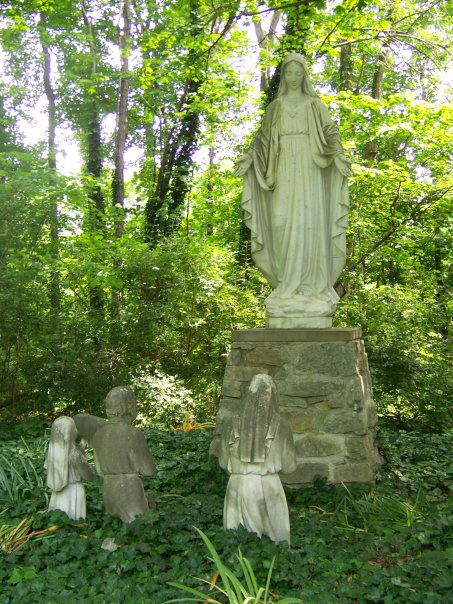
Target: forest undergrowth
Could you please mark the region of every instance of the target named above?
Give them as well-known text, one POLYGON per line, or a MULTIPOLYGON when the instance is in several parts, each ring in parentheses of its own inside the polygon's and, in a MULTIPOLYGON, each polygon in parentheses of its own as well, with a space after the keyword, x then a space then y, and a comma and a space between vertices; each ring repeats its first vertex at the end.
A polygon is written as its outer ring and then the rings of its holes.
POLYGON ((182 591, 168 584, 175 581, 207 592, 211 581, 217 581, 216 569, 195 527, 201 530, 211 541, 224 562, 241 578, 241 568, 238 552, 248 559, 258 581, 265 582, 274 555, 268 603, 293 595, 308 604, 418 602, 425 604, 449 602, 452 572, 451 525, 452 468, 448 461, 453 445, 453 432, 434 434, 396 430, 390 425, 381 425, 377 440, 385 462, 374 485, 332 485, 320 479, 312 486, 286 490, 291 519, 291 545, 275 543, 242 530, 224 532, 222 526, 223 499, 228 478, 208 454, 213 429, 173 430, 146 429, 146 435, 157 466, 157 475, 144 479, 145 488, 157 507, 127 526, 103 513, 101 479, 87 484, 87 520, 74 522, 59 512, 46 512, 47 492, 43 467, 47 438, 29 436, 3 441, 0 459, 0 557, 1 604, 44 602, 51 604, 59 602, 161 604, 170 599, 185 597, 182 591))

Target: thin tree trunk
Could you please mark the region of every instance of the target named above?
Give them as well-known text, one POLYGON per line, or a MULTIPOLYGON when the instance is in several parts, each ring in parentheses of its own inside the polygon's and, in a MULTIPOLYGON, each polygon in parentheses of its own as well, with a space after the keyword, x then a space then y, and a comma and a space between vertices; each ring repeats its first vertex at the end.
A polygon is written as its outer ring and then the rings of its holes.
MULTIPOLYGON (((383 86, 385 69, 385 65, 388 53, 388 48, 384 47, 377 58, 377 65, 373 76, 372 91, 372 97, 377 100, 382 100, 383 96, 383 86)), ((372 163, 375 161, 378 153, 378 147, 376 142, 372 141, 368 141, 365 146, 364 158, 367 162, 372 163)))
MULTIPOLYGON (((209 204, 208 207, 212 204, 212 198, 214 190, 213 178, 214 164, 215 154, 215 150, 213 146, 209 147, 209 160, 207 176, 207 184, 206 186, 208 193, 209 204)), ((209 210, 206 214, 207 218, 206 225, 206 234, 209 236, 213 234, 212 210, 209 207, 209 210)))
POLYGON ((352 90, 353 84, 353 72, 352 49, 352 44, 348 43, 341 46, 340 57, 340 67, 339 71, 340 81, 340 90, 348 91, 352 90))
POLYGON ((262 22, 257 16, 253 22, 258 45, 260 49, 260 90, 263 91, 267 88, 270 76, 270 68, 266 64, 264 59, 265 55, 271 51, 275 37, 277 28, 281 15, 279 10, 274 11, 268 32, 264 32, 262 22))
MULTIPOLYGON (((88 230, 90 234, 104 236, 106 228, 105 221, 105 204, 100 181, 102 170, 102 156, 101 127, 99 105, 95 92, 87 105, 88 114, 86 120, 86 152, 85 163, 87 172, 90 177, 88 185, 88 197, 89 201, 88 218, 88 230)), ((81 3, 83 20, 88 33, 91 59, 91 75, 93 79, 97 72, 97 57, 92 26, 84 0, 81 3)), ((103 289, 99 286, 92 286, 89 291, 90 307, 91 312, 102 324, 104 305, 103 289)), ((97 331, 98 335, 101 331, 99 324, 97 331)))
POLYGON ((124 155, 127 132, 128 108, 128 98, 130 78, 128 73, 129 67, 128 51, 131 35, 131 9, 130 0, 123 0, 120 14, 122 21, 122 28, 120 25, 119 38, 119 43, 121 58, 121 74, 119 84, 115 146, 115 152, 114 159, 115 167, 112 186, 113 200, 113 205, 117 212, 117 217, 115 223, 115 237, 121 237, 124 229, 124 155))
POLYGON ((372 90, 372 96, 374 99, 381 100, 383 97, 383 86, 385 67, 386 62, 388 54, 388 48, 383 48, 382 52, 378 55, 377 60, 378 63, 374 73, 373 79, 372 90))
MULTIPOLYGON (((120 13, 119 42, 121 70, 118 94, 116 131, 115 133, 114 172, 112 184, 112 200, 116 216, 114 234, 115 238, 121 238, 124 231, 124 199, 125 195, 124 176, 124 156, 127 133, 128 112, 129 74, 129 62, 128 55, 131 36, 131 7, 130 0, 122 0, 120 13)), ((119 316, 122 296, 121 291, 113 290, 112 295, 112 318, 116 320, 119 316)), ((115 270, 120 270, 120 260, 115 260, 114 265, 115 270)), ((112 329, 116 332, 116 323, 112 321, 112 329)))
MULTIPOLYGON (((51 60, 50 49, 46 39, 47 35, 46 28, 47 19, 45 14, 41 12, 40 17, 41 30, 40 34, 44 63, 43 79, 44 89, 47 100, 48 126, 48 166, 51 173, 56 177, 56 99, 51 80, 51 60)), ((50 306, 54 314, 54 319, 58 319, 60 308, 60 292, 58 263, 59 259, 59 230, 58 201, 56 195, 52 191, 51 196, 49 221, 50 229, 50 246, 52 261, 52 266, 50 290, 50 306)))
POLYGON ((436 298, 441 312, 438 313, 438 328, 441 334, 445 338, 447 338, 449 333, 449 327, 448 314, 446 302, 448 295, 443 277, 443 247, 439 244, 441 220, 437 211, 436 222, 434 232, 434 269, 436 277, 436 298))

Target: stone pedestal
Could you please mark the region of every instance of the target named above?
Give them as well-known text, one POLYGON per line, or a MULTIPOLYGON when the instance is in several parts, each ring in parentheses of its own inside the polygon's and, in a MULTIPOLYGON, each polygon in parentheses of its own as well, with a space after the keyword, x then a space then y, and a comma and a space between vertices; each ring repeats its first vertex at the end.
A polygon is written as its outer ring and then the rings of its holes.
POLYGON ((296 486, 312 482, 316 475, 326 477, 331 483, 368 482, 374 481, 374 471, 382 462, 374 442, 374 435, 377 418, 372 396, 371 379, 360 328, 342 328, 314 329, 259 329, 234 331, 232 346, 225 371, 219 419, 241 408, 241 399, 253 375, 263 373, 272 375, 279 393, 281 414, 290 422, 296 447, 298 466, 293 474, 281 476, 283 482, 296 486))
POLYGON ((292 328, 290 329, 309 328, 332 328, 332 317, 318 317, 320 316, 313 317, 309 316, 297 317, 276 317, 266 316, 266 327, 271 329, 292 328))

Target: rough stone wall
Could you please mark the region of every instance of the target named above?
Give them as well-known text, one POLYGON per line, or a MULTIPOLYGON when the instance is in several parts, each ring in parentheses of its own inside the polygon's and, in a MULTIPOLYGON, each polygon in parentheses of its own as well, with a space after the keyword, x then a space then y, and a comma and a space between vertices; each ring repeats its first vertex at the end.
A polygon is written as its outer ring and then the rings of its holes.
POLYGON ((263 372, 272 376, 279 392, 281 414, 291 423, 299 466, 294 474, 281 476, 283 482, 294 485, 311 482, 317 474, 334 483, 347 482, 369 482, 374 480, 374 471, 382 462, 374 442, 375 425, 377 420, 366 353, 359 328, 331 329, 262 329, 233 331, 233 341, 224 376, 221 405, 218 418, 218 430, 221 430, 222 417, 240 409, 242 397, 253 375, 263 372))

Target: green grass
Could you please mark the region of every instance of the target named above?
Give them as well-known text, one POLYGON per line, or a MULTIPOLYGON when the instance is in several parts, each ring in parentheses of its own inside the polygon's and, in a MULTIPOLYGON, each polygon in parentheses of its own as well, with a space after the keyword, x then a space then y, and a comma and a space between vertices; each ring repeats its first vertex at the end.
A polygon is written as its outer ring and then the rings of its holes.
MULTIPOLYGON (((312 486, 286 490, 291 519, 291 545, 275 544, 266 538, 260 539, 244 530, 224 532, 222 528, 223 499, 228 478, 207 455, 212 430, 177 432, 150 430, 146 432, 158 469, 158 475, 144 479, 146 491, 157 501, 157 510, 127 526, 105 514, 102 505, 101 480, 86 484, 88 511, 87 523, 74 523, 59 512, 47 513, 42 464, 46 439, 28 439, 3 443, 1 451, 7 462, 0 462, 9 468, 12 458, 23 481, 30 481, 13 505, 4 494, 0 524, 14 526, 26 517, 33 519, 30 531, 37 531, 41 538, 32 538, 13 553, 0 552, 1 604, 80 602, 86 604, 107 603, 161 604, 165 601, 184 597, 184 592, 172 584, 177 583, 206 593, 216 570, 213 553, 209 552, 195 526, 209 539, 223 566, 247 587, 251 568, 257 587, 265 587, 271 570, 268 598, 300 598, 305 604, 417 603, 430 604, 450 602, 452 558, 448 537, 451 533, 452 469, 448 464, 453 446, 453 433, 439 435, 398 432, 386 428, 379 433, 380 449, 386 461, 374 485, 333 486, 320 479, 312 486), (21 457, 33 460, 34 471, 22 471, 18 451, 29 451, 21 457), (103 540, 112 538, 119 547, 113 552, 102 549, 103 540), (60 529, 45 535, 38 532, 57 524, 60 529)), ((216 600, 228 603, 227 596, 218 591, 216 600)))
POLYGON ((45 485, 45 477, 43 473, 43 466, 47 441, 43 439, 32 439, 28 441, 22 437, 17 441, 12 441, 2 444, 0 456, 0 505, 3 510, 8 507, 33 497, 43 492, 45 485))

